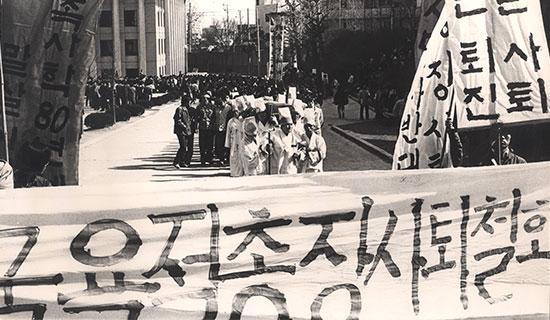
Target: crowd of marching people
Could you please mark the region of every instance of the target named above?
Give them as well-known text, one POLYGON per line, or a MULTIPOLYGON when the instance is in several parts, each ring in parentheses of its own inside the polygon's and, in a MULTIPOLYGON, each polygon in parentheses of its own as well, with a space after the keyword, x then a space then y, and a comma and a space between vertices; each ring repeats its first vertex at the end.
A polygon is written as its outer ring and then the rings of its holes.
POLYGON ((323 171, 323 161, 326 157, 326 145, 321 133, 324 118, 320 105, 322 98, 311 90, 302 85, 295 87, 286 87, 283 83, 261 78, 242 76, 207 75, 201 76, 187 77, 181 87, 181 103, 174 115, 174 132, 178 138, 180 146, 173 163, 176 168, 189 167, 193 153, 194 137, 198 132, 200 159, 201 165, 229 165, 231 177, 262 175, 306 173, 323 171))
POLYGON ((89 78, 86 87, 85 95, 86 101, 86 106, 99 111, 109 111, 113 100, 115 107, 140 103, 144 106, 148 106, 151 102, 154 93, 167 93, 171 92, 178 93, 184 78, 184 74, 163 76, 146 76, 141 73, 138 77, 132 78, 130 77, 118 78, 114 80, 114 91, 113 88, 113 80, 108 77, 89 78))

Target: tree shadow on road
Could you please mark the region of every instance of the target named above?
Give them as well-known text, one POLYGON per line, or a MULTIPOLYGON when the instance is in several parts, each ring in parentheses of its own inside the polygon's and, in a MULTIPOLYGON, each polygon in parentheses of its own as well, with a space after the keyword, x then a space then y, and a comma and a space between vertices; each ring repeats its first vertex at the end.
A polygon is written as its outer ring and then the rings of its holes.
POLYGON ((153 177, 172 177, 177 179, 173 180, 169 179, 163 180, 153 180, 154 182, 175 181, 181 181, 181 179, 190 178, 229 176, 229 168, 226 166, 218 166, 214 165, 208 166, 204 166, 200 165, 200 157, 196 147, 190 168, 185 168, 177 169, 172 164, 179 147, 179 143, 175 142, 166 146, 160 153, 147 157, 134 158, 131 162, 139 161, 143 163, 137 164, 133 163, 128 165, 118 166, 110 168, 110 170, 123 170, 127 171, 150 170, 168 172, 170 174, 154 174, 153 177))

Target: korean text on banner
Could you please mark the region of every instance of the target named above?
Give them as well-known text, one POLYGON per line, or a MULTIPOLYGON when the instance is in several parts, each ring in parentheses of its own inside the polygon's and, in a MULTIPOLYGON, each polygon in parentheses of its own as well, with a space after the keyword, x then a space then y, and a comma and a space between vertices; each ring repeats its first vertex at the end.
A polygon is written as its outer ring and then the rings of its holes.
POLYGON ((437 22, 442 10, 446 0, 422 0, 420 18, 418 28, 417 36, 415 44, 415 53, 416 65, 418 66, 420 62, 420 59, 423 53, 427 48, 427 44, 437 22))
POLYGON ((428 43, 427 49, 422 55, 405 107, 394 152, 393 169, 412 169, 450 167, 451 163, 449 145, 444 143, 445 122, 453 100, 453 89, 452 54, 449 48, 449 25, 444 18, 449 16, 450 12, 449 6, 445 6, 441 16, 428 43))
POLYGON ((453 9, 454 29, 450 30, 452 51, 456 56, 453 62, 456 70, 455 83, 457 95, 458 128, 487 126, 496 123, 514 123, 538 120, 550 121, 550 114, 548 109, 550 89, 550 59, 539 0, 506 1, 472 0, 457 1, 453 9))
POLYGON ((28 0, 24 1, 3 1, 1 18, 3 70, 5 74, 6 112, 10 152, 13 166, 20 171, 24 171, 34 164, 30 151, 49 155, 49 163, 45 175, 53 185, 72 185, 78 183, 78 149, 81 131, 83 100, 88 68, 92 61, 97 14, 103 0, 80 0, 76 1, 56 0, 28 0))
POLYGON ((218 179, 182 184, 49 188, 0 192, 0 266, 2 273, 0 284, 5 293, 0 309, 0 317, 14 318, 33 312, 47 319, 204 319, 358 319, 543 319, 549 317, 550 236, 548 222, 550 215, 550 163, 482 168, 375 172, 327 173, 318 175, 254 177, 234 180, 218 179))

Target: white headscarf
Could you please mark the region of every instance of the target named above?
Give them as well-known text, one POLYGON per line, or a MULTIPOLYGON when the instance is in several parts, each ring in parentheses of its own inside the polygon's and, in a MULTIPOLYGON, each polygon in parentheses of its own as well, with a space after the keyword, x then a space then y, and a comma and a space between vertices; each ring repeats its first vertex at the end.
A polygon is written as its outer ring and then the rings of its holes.
POLYGON ((11 166, 6 162, 4 160, 0 160, 0 190, 7 189, 12 189, 14 188, 13 181, 13 170, 11 166))

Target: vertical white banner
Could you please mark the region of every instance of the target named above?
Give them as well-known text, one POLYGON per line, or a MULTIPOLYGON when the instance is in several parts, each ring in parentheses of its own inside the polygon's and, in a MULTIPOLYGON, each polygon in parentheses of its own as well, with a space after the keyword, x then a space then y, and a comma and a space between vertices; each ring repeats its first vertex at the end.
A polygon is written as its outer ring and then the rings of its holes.
POLYGON ((423 54, 407 100, 394 153, 393 169, 411 169, 451 167, 448 143, 444 151, 445 122, 453 97, 453 89, 452 54, 449 48, 449 25, 454 21, 443 19, 450 16, 450 8, 446 5, 442 13, 442 17, 438 22, 428 44, 427 50, 423 54))
POLYGON ((417 36, 415 46, 415 53, 416 65, 418 66, 423 52, 427 49, 427 44, 430 38, 436 24, 441 14, 441 12, 445 3, 445 0, 422 0, 421 10, 417 36))
POLYGON ((457 108, 460 128, 487 126, 496 123, 513 123, 538 120, 550 120, 549 106, 550 82, 550 59, 539 0, 492 1, 486 0, 456 0, 453 9, 453 15, 457 21, 451 32, 451 45, 455 60, 455 83, 457 95, 457 108))
POLYGON ((84 92, 89 66, 92 61, 97 15, 104 0, 80 0, 76 1, 50 0, 27 0, 25 1, 4 1, 2 8, 2 62, 5 80, 4 88, 6 106, 5 110, 7 122, 11 163, 20 175, 16 174, 16 185, 25 185, 17 177, 29 175, 42 169, 45 163, 49 164, 43 174, 52 185, 78 185, 78 156, 82 122, 82 111, 84 103, 84 92))

